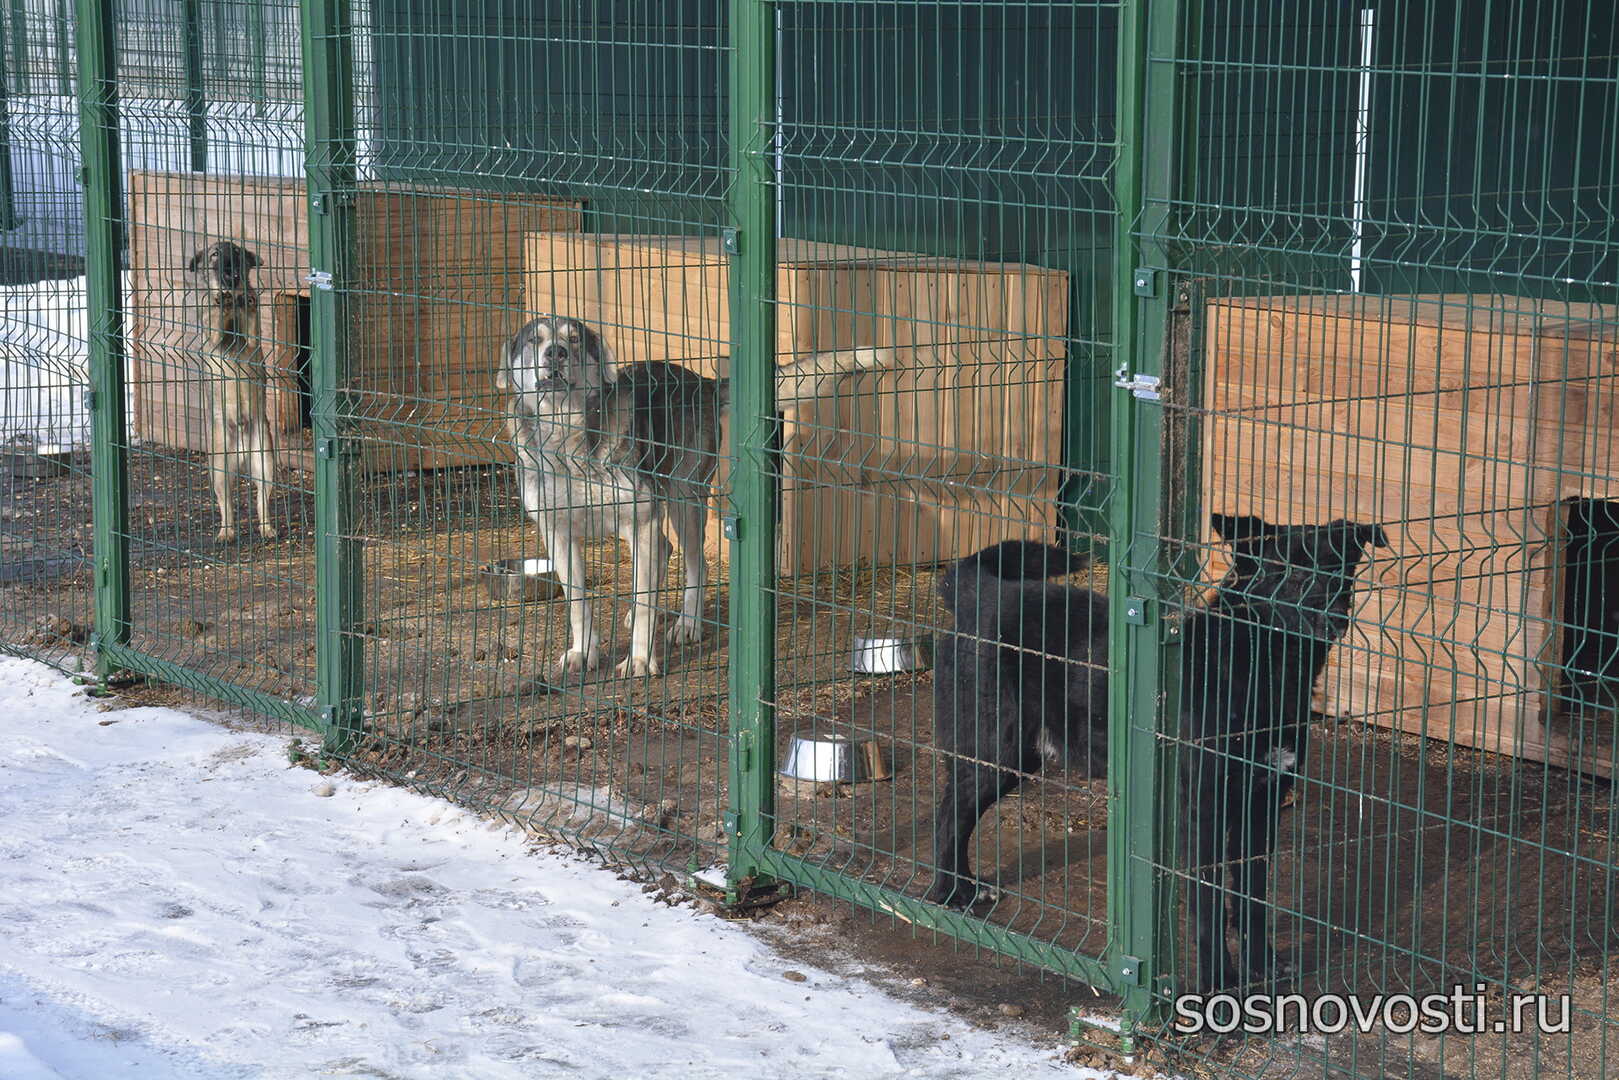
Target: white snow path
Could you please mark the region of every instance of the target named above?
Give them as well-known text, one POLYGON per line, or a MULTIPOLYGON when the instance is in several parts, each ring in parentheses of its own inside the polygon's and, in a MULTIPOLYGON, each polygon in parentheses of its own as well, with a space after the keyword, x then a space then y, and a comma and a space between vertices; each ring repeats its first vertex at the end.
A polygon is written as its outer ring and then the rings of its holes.
POLYGON ((521 836, 419 794, 338 777, 335 797, 315 797, 316 774, 287 766, 282 738, 233 731, 165 708, 100 712, 59 675, 31 662, 0 657, 0 1076, 6 1080, 354 1076, 398 1078, 681 1077, 1099 1076, 1058 1063, 1056 1052, 919 1009, 869 985, 790 964, 742 929, 689 909, 652 904, 633 883, 565 855, 527 852, 521 836), (801 985, 782 978, 794 966, 810 976, 801 985))

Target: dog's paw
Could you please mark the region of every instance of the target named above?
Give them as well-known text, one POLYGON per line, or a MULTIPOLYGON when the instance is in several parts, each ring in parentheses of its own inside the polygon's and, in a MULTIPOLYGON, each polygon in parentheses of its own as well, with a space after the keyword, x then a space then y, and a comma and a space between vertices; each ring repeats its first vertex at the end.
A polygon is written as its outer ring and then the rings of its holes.
POLYGON ((950 875, 938 875, 923 898, 930 902, 957 909, 965 910, 981 903, 989 903, 999 899, 999 890, 991 884, 972 878, 950 875))
POLYGON ((552 678, 560 678, 568 674, 594 670, 599 664, 599 649, 594 645, 585 650, 571 649, 564 653, 552 667, 552 678))
POLYGON ((693 644, 701 641, 703 637, 703 627, 700 619, 689 619, 682 615, 669 631, 668 640, 675 644, 693 644))
POLYGON ((222 543, 234 543, 238 537, 235 528, 221 528, 216 535, 217 542, 222 543))
POLYGON ((631 656, 619 663, 615 668, 615 672, 622 677, 632 677, 655 676, 661 674, 661 668, 655 656, 644 658, 631 656))
POLYGON ((261 524, 259 530, 260 536, 266 540, 275 540, 279 538, 279 532, 273 525, 265 524, 261 524))
POLYGON ((1300 969, 1297 957, 1290 953, 1279 953, 1267 947, 1260 953, 1246 957, 1246 964, 1252 980, 1259 982, 1268 982, 1272 981, 1289 982, 1298 975, 1300 969))

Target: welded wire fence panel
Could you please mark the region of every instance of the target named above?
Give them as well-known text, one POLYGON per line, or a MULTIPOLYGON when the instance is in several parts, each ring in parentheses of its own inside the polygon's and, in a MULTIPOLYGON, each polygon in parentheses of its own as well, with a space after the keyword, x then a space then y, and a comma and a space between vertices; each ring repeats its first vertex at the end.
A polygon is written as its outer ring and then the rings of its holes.
POLYGON ((354 465, 352 542, 360 549, 362 617, 352 629, 365 670, 364 728, 351 759, 363 767, 435 787, 621 861, 685 869, 714 862, 723 840, 727 634, 724 546, 712 493, 718 470, 728 360, 727 261, 718 226, 724 214, 724 30, 718 2, 492 5, 377 3, 372 18, 375 82, 360 86, 358 125, 374 137, 346 199, 352 216, 353 271, 336 286, 345 297, 348 377, 341 389, 342 448, 354 465))
POLYGON ((1106 947, 1106 752, 1064 728, 1075 697, 1105 696, 1105 637, 1066 656, 1060 633, 1020 637, 1037 620, 1105 618, 1106 599, 1082 592, 1044 612, 1035 596, 993 575, 1021 576, 993 561, 952 575, 953 564, 1002 541, 1058 542, 1088 552, 1107 499, 1104 426, 1092 423, 1110 356, 1106 295, 1112 226, 1114 8, 1109 5, 780 3, 779 12, 780 123, 775 151, 780 213, 776 299, 777 337, 783 354, 872 348, 874 367, 812 394, 782 381, 774 763, 793 765, 778 785, 775 872, 949 933, 1105 982, 1092 958, 1106 947), (829 770, 840 746, 876 773, 829 770), (1074 769, 1045 769, 1042 749, 1072 753, 1074 769))
POLYGON ((73 178, 78 159, 77 121, 71 92, 72 56, 52 47, 72 35, 66 12, 54 6, 10 5, 0 16, 0 163, 0 295, 4 308, 0 326, 0 647, 71 668, 79 668, 92 623, 90 577, 91 536, 90 431, 86 409, 85 310, 80 209, 73 178))
POLYGON ((1175 854, 1163 864, 1184 897, 1173 976, 1182 990, 1299 994, 1306 1015, 1333 1022, 1336 995, 1464 995, 1443 1006, 1462 1025, 1414 1031, 1403 1003, 1360 1030, 1237 1036, 1225 1044, 1165 1034, 1228 1075, 1609 1076, 1619 1041, 1610 1001, 1615 864, 1612 534, 1612 396, 1619 322, 1614 235, 1615 29, 1607 6, 1384 4, 1303 13, 1285 5, 1207 3, 1152 62, 1173 72, 1198 135, 1170 194, 1137 232, 1143 246, 1175 253, 1155 263, 1189 332, 1170 340, 1162 409, 1169 488, 1159 539, 1194 558, 1164 564, 1155 591, 1177 643, 1164 652, 1179 687, 1179 710, 1159 718, 1181 768, 1175 854), (1515 995, 1538 995, 1515 1026, 1515 995))
MULTIPOLYGON (((115 107, 97 111, 83 141, 106 149, 86 169, 89 236, 114 246, 92 252, 101 274, 118 264, 105 302, 121 311, 120 334, 101 312, 93 323, 110 365, 122 372, 125 424, 103 428, 101 491, 104 601, 116 605, 125 588, 114 585, 127 549, 127 631, 108 626, 101 641, 103 660, 282 716, 307 716, 315 698, 314 563, 307 408, 307 343, 299 340, 298 310, 308 286, 301 93, 283 79, 255 104, 210 102, 195 65, 201 46, 189 21, 178 36, 148 31, 164 14, 141 7, 118 10, 110 21, 109 63, 88 59, 91 84, 119 86, 115 107)), ((187 20, 205 6, 211 16, 296 26, 297 5, 185 5, 187 20)), ((299 70, 297 38, 281 33, 264 38, 263 51, 286 71, 299 70)), ((97 408, 117 409, 115 388, 98 394, 97 408)))

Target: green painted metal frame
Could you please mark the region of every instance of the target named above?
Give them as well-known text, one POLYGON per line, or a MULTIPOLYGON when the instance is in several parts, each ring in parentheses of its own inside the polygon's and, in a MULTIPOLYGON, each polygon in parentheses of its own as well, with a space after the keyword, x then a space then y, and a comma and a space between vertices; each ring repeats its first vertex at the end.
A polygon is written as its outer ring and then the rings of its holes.
POLYGON ((730 100, 731 210, 733 224, 726 245, 733 253, 730 270, 732 325, 732 492, 726 530, 731 542, 730 585, 733 648, 729 674, 730 752, 729 873, 732 885, 762 878, 771 854, 774 820, 775 595, 772 590, 776 549, 775 478, 773 464, 776 406, 774 367, 776 328, 775 292, 776 256, 774 177, 770 155, 775 139, 776 31, 773 5, 763 0, 731 0, 730 100))
MULTIPOLYGON (((1137 949, 1156 947, 1156 939, 1142 930, 1168 920, 1140 908, 1142 888, 1134 882, 1118 890, 1125 903, 1109 902, 1113 947, 1105 960, 827 869, 774 848, 774 684, 776 497, 774 377, 776 255, 774 177, 770 156, 774 135, 776 67, 774 9, 768 0, 731 0, 730 134, 733 177, 731 249, 733 454, 731 508, 726 525, 731 541, 732 650, 730 688, 730 884, 782 881, 851 902, 1125 996, 1134 1024, 1144 1024, 1157 1005, 1117 943, 1137 949)), ((1129 841, 1110 855, 1110 884, 1127 864, 1152 887, 1162 887, 1152 873, 1163 823, 1156 800, 1161 784, 1145 797, 1155 810, 1146 829, 1114 830, 1129 841)), ((1136 431, 1134 410, 1115 401, 1114 460, 1134 460, 1122 451, 1135 446, 1117 433, 1136 431)), ((1125 802, 1119 792, 1130 785, 1114 781, 1115 809, 1132 813, 1144 799, 1138 795, 1125 802)), ((1128 273, 1132 242, 1115 247, 1115 273, 1128 273)), ((1129 536, 1136 523, 1110 518, 1115 538, 1129 536)), ((1145 4, 1131 4, 1136 22, 1145 27, 1145 4)), ((1131 754, 1131 763, 1157 761, 1156 754, 1131 754)), ((1156 956, 1147 954, 1143 970, 1153 970, 1156 956)), ((1121 141, 1121 157, 1139 144, 1121 141)), ((1133 167, 1121 175, 1133 185, 1137 174, 1133 167)), ((1128 284, 1115 294, 1133 298, 1128 284)), ((1129 103, 1140 109, 1139 88, 1129 103)))
POLYGON ((204 81, 201 0, 183 0, 182 13, 183 58, 190 172, 205 173, 208 168, 207 102, 204 81))
POLYGON ((240 706, 262 715, 319 731, 322 727, 319 714, 285 699, 234 684, 194 668, 164 660, 124 645, 104 645, 101 651, 119 671, 130 672, 195 691, 227 703, 240 706))
POLYGON ((115 0, 78 0, 76 11, 80 137, 85 208, 87 339, 92 434, 93 540, 95 611, 93 639, 98 674, 104 679, 118 667, 115 648, 129 641, 130 622, 126 396, 120 267, 124 245, 122 175, 116 71, 115 0))
POLYGON ((349 385, 348 314, 344 283, 351 279, 354 257, 354 197, 356 174, 352 22, 348 0, 300 0, 305 98, 305 155, 309 204, 311 268, 330 277, 311 288, 311 419, 315 450, 317 701, 327 752, 344 751, 361 726, 364 683, 362 640, 358 630, 363 611, 363 566, 361 545, 353 530, 356 444, 347 431, 346 389, 349 385))
POLYGON ((0 231, 15 229, 20 223, 16 208, 14 173, 13 169, 9 103, 10 83, 9 71, 14 65, 8 61, 8 49, 0 42, 0 231))
MULTIPOLYGON (((1158 403, 1116 388, 1111 411, 1113 459, 1119 471, 1110 506, 1110 637, 1109 765, 1108 916, 1112 937, 1107 961, 1124 1000, 1122 1036, 1127 1052, 1141 1031, 1160 1024, 1171 992, 1173 882, 1158 869, 1168 865, 1176 780, 1159 728, 1179 716, 1170 653, 1155 586, 1162 572, 1165 493, 1162 472, 1164 412, 1158 403)), ((1118 234, 1114 252, 1116 365, 1121 376, 1162 375, 1170 308, 1169 253, 1153 240, 1177 181, 1179 92, 1173 68, 1184 12, 1181 0, 1149 5, 1137 0, 1121 8, 1118 94, 1119 146, 1114 167, 1118 234)))

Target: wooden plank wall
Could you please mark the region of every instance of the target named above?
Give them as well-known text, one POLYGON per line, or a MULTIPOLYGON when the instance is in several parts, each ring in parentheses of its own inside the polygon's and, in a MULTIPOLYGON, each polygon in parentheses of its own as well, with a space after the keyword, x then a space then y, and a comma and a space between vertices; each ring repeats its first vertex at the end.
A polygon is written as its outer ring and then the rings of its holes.
MULTIPOLYGON (((359 191, 356 208, 356 278, 351 299, 352 390, 359 410, 368 468, 428 468, 508 460, 492 383, 499 345, 527 317, 523 311, 522 237, 530 232, 578 230, 582 217, 580 206, 534 196, 496 196, 455 189, 374 185, 359 191)), ((309 447, 297 398, 298 298, 308 296, 307 204, 302 180, 204 176, 190 173, 135 172, 130 175, 130 376, 137 439, 201 451, 207 443, 206 389, 200 366, 196 283, 184 268, 193 253, 215 240, 233 239, 257 253, 263 264, 253 278, 260 290, 270 412, 279 420, 281 457, 286 464, 308 465, 309 447)))
MULTIPOLYGON (((1025 265, 956 261, 784 239, 779 283, 778 362, 815 352, 877 346, 896 350, 894 368, 843 382, 832 395, 816 401, 784 402, 784 480, 781 566, 786 574, 865 562, 930 564, 959 557, 1012 535, 1049 537, 1055 524, 1060 461, 1068 283, 1063 272, 1025 265)), ((715 239, 678 237, 534 235, 528 245, 529 307, 583 318, 602 328, 621 362, 673 359, 711 376, 729 373, 728 259, 715 239)))
MULTIPOLYGON (((1260 514, 1277 523, 1317 523, 1341 516, 1384 525, 1393 542, 1364 573, 1355 625, 1322 679, 1320 705, 1328 711, 1491 750, 1571 764, 1572 751, 1549 708, 1560 655, 1562 500, 1574 496, 1609 497, 1619 482, 1608 436, 1615 382, 1612 312, 1587 305, 1552 305, 1516 296, 1267 297, 1213 301, 1207 308, 1203 430, 1205 505, 1211 511, 1260 514)), ((1607 771, 1605 747, 1583 766, 1607 771)), ((1225 570, 1216 544, 1210 580, 1225 570)))

